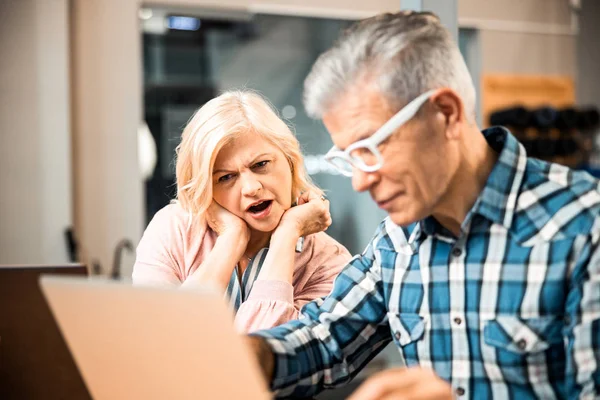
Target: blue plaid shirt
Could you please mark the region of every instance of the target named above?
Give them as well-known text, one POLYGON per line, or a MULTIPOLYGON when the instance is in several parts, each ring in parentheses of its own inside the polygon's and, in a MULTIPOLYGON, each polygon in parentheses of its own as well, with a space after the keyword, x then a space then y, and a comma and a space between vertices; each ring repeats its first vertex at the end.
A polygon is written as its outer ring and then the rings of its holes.
POLYGON ((461 226, 462 233, 456 238, 430 217, 407 227, 399 227, 387 218, 381 223, 374 237, 362 255, 354 257, 337 278, 331 293, 326 299, 308 304, 303 310, 304 318, 258 334, 266 338, 275 353, 275 369, 272 387, 278 395, 309 396, 321 390, 346 383, 390 341, 394 341, 405 365, 431 367, 454 387, 459 398, 500 399, 598 398, 600 394, 600 183, 587 174, 527 157, 523 146, 503 127, 483 131, 489 144, 500 155, 482 192, 461 226))

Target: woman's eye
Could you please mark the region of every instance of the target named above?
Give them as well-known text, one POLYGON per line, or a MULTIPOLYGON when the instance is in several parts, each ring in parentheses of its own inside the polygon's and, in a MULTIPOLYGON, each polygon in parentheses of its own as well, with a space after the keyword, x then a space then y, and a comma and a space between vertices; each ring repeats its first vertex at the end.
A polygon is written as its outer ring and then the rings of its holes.
POLYGON ((230 180, 233 176, 233 174, 229 174, 221 176, 218 180, 220 182, 225 182, 230 180))
POLYGON ((253 169, 259 169, 264 167, 270 162, 267 160, 263 161, 261 161, 253 165, 253 169))

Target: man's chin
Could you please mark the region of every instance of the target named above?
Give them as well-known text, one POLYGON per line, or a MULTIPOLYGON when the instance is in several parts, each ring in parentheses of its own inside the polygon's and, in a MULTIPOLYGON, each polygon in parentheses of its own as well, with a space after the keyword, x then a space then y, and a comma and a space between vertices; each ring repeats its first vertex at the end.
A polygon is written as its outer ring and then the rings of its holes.
POLYGON ((397 225, 400 226, 407 226, 411 224, 420 220, 417 216, 409 214, 405 212, 390 212, 392 213, 388 213, 389 218, 397 225))

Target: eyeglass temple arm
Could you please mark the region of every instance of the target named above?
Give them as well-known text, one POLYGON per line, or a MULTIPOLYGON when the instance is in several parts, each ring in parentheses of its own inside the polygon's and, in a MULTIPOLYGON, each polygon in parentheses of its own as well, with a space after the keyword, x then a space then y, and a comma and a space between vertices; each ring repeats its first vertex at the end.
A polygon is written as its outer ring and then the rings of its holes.
POLYGON ((421 107, 436 91, 435 89, 426 92, 420 95, 410 102, 399 112, 395 115, 386 123, 370 138, 372 142, 379 143, 377 142, 382 141, 402 124, 410 120, 418 112, 421 107))

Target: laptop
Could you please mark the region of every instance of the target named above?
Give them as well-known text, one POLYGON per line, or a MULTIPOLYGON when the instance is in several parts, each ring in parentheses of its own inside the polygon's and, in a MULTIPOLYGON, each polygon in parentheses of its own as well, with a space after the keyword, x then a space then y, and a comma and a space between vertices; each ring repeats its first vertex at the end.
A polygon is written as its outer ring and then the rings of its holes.
POLYGON ((41 277, 40 285, 93 398, 100 400, 109 399, 264 399, 271 398, 255 360, 243 343, 242 336, 235 332, 233 325, 233 315, 222 294, 206 289, 192 291, 173 288, 139 287, 120 282, 76 279, 60 277, 41 277))
POLYGON ((87 269, 82 264, 68 264, 66 265, 0 265, 0 399, 90 399, 89 394, 57 325, 40 290, 38 282, 40 275, 53 274, 87 276, 87 269))

